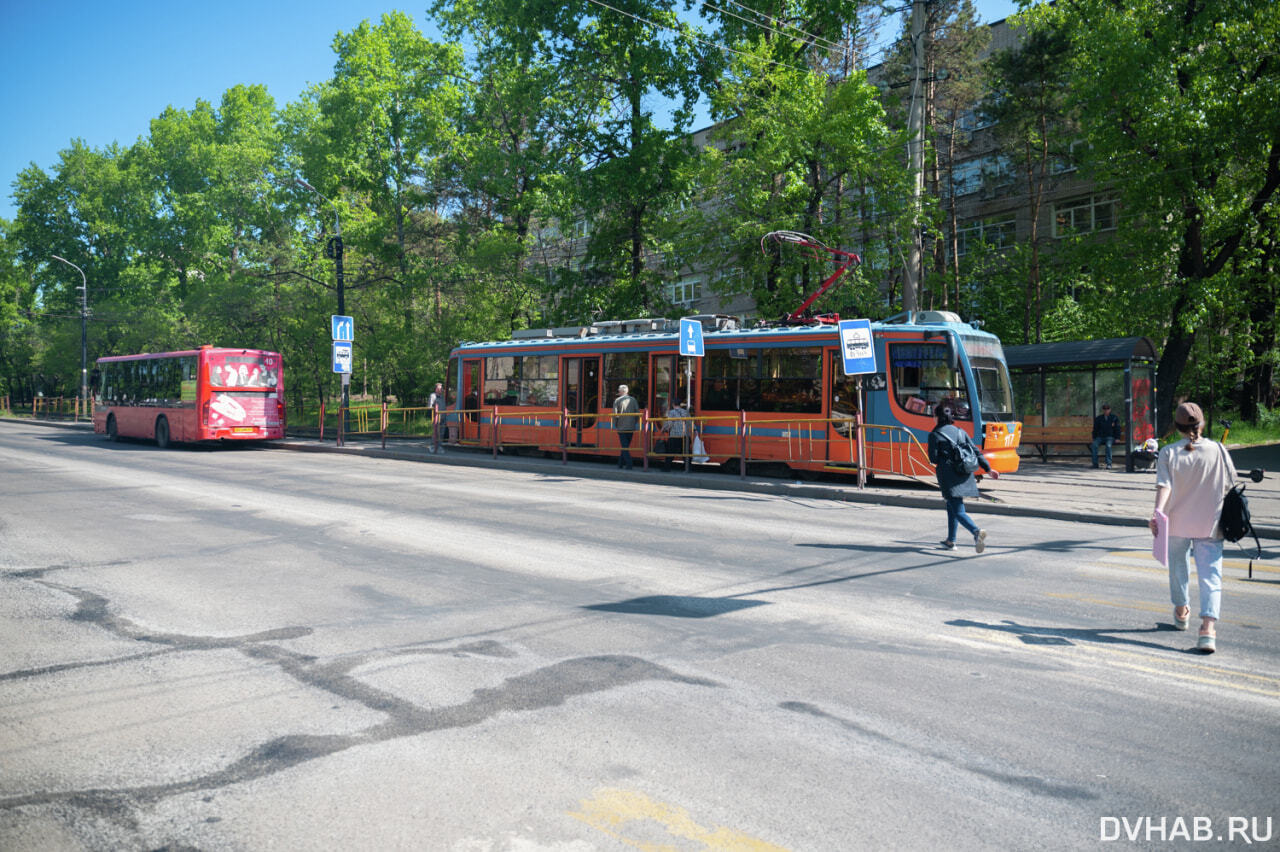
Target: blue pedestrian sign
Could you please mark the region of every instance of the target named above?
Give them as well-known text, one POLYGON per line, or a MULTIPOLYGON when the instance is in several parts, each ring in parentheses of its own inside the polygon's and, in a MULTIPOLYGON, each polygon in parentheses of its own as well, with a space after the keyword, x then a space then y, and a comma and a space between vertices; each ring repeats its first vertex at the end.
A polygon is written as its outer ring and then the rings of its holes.
POLYGON ((870 321, 866 319, 840 320, 839 329, 845 376, 877 373, 875 353, 870 321))
POLYGON ((333 372, 340 374, 352 374, 353 350, 353 344, 348 341, 333 341, 333 372))
POLYGON ((680 354, 687 357, 703 357, 705 353, 702 324, 696 319, 682 318, 680 332, 680 354))
POLYGON ((331 337, 335 342, 339 341, 352 342, 354 338, 354 323, 352 317, 339 315, 331 315, 331 337))

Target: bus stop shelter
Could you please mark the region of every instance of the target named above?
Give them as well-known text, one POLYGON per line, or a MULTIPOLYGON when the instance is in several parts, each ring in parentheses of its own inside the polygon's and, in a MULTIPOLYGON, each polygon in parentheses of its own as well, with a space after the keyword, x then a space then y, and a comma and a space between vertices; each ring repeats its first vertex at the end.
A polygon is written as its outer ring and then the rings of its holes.
POLYGON ((1102 405, 1108 403, 1121 420, 1122 436, 1116 440, 1116 452, 1123 452, 1127 470, 1134 470, 1134 451, 1155 434, 1156 413, 1155 386, 1158 357, 1152 341, 1146 336, 1010 346, 1004 349, 1014 390, 1016 414, 1023 424, 1022 452, 1038 454, 1043 461, 1050 455, 1081 455, 1092 441, 1092 424, 1102 405))

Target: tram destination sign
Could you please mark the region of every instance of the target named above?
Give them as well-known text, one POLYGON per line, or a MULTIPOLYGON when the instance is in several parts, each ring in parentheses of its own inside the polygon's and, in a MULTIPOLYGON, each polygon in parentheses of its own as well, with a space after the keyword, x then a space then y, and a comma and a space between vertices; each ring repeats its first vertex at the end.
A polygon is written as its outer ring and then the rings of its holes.
POLYGON ((840 320, 839 329, 845 376, 862 375, 877 372, 876 359, 870 320, 866 319, 857 319, 853 320, 840 320))

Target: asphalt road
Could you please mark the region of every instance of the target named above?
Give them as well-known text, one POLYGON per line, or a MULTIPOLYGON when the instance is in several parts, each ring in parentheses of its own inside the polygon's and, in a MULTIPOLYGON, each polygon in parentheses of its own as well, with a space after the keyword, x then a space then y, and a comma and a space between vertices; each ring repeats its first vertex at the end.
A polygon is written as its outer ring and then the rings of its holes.
POLYGON ((0 849, 453 849, 457 850, 1091 848, 1260 848, 1280 846, 1280 653, 1280 575, 1268 571, 1249 581, 1229 563, 1218 655, 1194 654, 1194 634, 1172 631, 1163 570, 1150 559, 1142 529, 994 516, 987 553, 939 551, 943 512, 512 471, 261 450, 156 449, 75 432, 4 423, 0 437, 0 849))

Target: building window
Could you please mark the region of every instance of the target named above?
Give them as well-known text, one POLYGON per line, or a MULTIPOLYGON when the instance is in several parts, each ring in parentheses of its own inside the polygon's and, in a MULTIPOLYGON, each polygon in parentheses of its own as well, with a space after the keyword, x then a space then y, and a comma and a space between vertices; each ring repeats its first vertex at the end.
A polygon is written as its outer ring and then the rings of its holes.
POLYGON ((979 243, 984 243, 993 248, 1002 249, 1013 245, 1016 237, 1016 222, 1013 216, 993 217, 967 223, 957 228, 957 256, 963 257, 979 243))
POLYGON ((1054 237, 1059 238, 1098 231, 1114 230, 1117 226, 1116 221, 1116 200, 1109 196, 1092 196, 1087 198, 1070 201, 1055 205, 1054 230, 1054 237))
POLYGON ((669 302, 675 305, 692 304, 701 299, 702 293, 702 280, 700 276, 687 276, 666 285, 666 295, 669 302))

